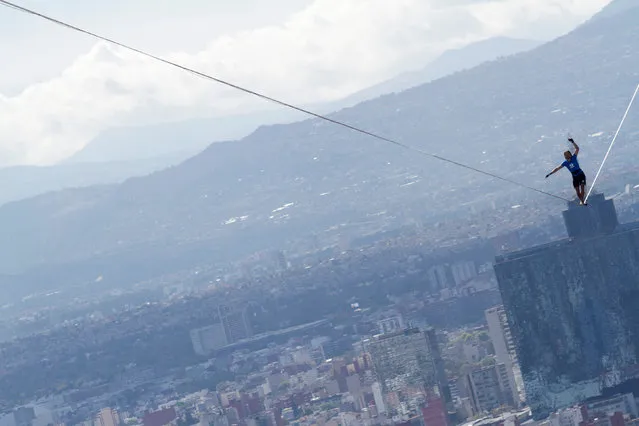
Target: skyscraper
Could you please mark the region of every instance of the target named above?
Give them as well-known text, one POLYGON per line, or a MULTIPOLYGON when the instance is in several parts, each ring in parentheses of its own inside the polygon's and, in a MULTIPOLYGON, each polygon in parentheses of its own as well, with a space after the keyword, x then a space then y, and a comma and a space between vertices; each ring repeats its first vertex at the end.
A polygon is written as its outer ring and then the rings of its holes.
POLYGON ((639 223, 619 226, 613 202, 605 199, 600 193, 590 198, 587 208, 570 203, 563 216, 570 238, 549 244, 497 257, 495 269, 515 345, 525 385, 527 401, 537 419, 545 417, 553 411, 577 403, 586 398, 599 395, 604 387, 613 387, 633 377, 639 353, 639 223))
POLYGON ((442 358, 436 331, 434 328, 429 328, 423 331, 428 343, 431 355, 432 362, 435 370, 435 378, 437 383, 439 394, 444 404, 452 404, 453 402, 450 386, 446 372, 444 359, 442 358))
MULTIPOLYGON (((485 315, 489 330, 489 336, 493 344, 497 361, 504 364, 512 381, 516 384, 516 389, 518 394, 525 395, 523 387, 523 382, 517 356, 515 345, 504 307, 500 305, 489 309, 485 311, 485 315)), ((515 404, 524 399, 518 396, 515 400, 515 404)))

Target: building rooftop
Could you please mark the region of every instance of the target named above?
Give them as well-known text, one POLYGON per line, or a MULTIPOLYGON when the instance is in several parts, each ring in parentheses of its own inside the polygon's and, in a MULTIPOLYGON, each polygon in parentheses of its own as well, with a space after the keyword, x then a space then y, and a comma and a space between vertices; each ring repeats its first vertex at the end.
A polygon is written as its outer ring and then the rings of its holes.
POLYGON ((639 229, 639 221, 620 225, 614 232, 610 234, 600 235, 588 238, 577 240, 570 238, 566 238, 549 243, 532 247, 517 251, 496 256, 496 263, 508 262, 537 254, 537 253, 552 249, 558 248, 570 245, 579 245, 608 237, 611 235, 620 235, 635 231, 639 229))
POLYGON ((380 341, 404 335, 412 335, 421 333, 421 330, 418 328, 409 328, 395 332, 383 334, 381 334, 373 336, 373 340, 376 341, 380 341))
POLYGON ((502 424, 509 419, 516 418, 520 420, 524 420, 529 418, 531 414, 530 410, 531 409, 527 408, 517 412, 506 412, 501 414, 497 416, 487 416, 483 418, 466 423, 462 426, 490 426, 495 425, 502 424))
POLYGON ((587 207, 581 206, 573 202, 568 202, 568 208, 564 213, 564 218, 566 225, 569 234, 579 234, 583 229, 576 229, 575 222, 579 226, 590 228, 581 235, 566 238, 549 243, 517 251, 496 256, 495 264, 507 262, 535 255, 546 250, 561 248, 570 245, 584 244, 614 235, 624 234, 639 229, 639 221, 626 224, 619 224, 605 230, 604 222, 616 221, 616 213, 614 209, 614 203, 612 199, 606 200, 603 194, 593 194, 587 207), (612 219, 604 215, 613 215, 612 219))

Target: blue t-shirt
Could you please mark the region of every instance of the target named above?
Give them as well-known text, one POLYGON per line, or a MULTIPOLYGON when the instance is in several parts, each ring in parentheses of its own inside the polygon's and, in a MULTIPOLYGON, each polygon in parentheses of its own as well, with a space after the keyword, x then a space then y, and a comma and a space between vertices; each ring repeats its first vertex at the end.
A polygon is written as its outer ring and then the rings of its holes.
POLYGON ((577 159, 577 155, 572 155, 571 159, 567 160, 562 163, 562 166, 567 168, 573 175, 579 173, 581 170, 577 159))

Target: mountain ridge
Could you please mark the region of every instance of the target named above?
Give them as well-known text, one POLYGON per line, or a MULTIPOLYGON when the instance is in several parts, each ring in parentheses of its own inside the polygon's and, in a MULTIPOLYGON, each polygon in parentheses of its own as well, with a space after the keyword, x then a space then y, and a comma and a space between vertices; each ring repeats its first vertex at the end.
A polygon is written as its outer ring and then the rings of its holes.
POLYGON ((531 50, 541 45, 541 41, 503 37, 491 37, 460 48, 448 50, 419 70, 406 72, 352 95, 345 100, 349 102, 355 101, 362 102, 384 94, 400 92, 438 79, 497 59, 501 57, 509 56, 531 50))
MULTIPOLYGON (((200 152, 212 143, 245 137, 263 125, 294 122, 303 116, 299 112, 279 108, 234 116, 205 118, 152 125, 114 128, 101 133, 77 153, 53 166, 17 166, 0 168, 0 180, 9 183, 0 194, 0 205, 49 192, 72 188, 121 183, 129 178, 143 176, 153 172, 177 165, 200 152)), ((308 109, 322 113, 330 113, 385 94, 402 90, 493 59, 497 56, 502 56, 532 48, 538 42, 498 37, 481 41, 443 54, 421 70, 403 74, 337 101, 309 106, 308 109)))

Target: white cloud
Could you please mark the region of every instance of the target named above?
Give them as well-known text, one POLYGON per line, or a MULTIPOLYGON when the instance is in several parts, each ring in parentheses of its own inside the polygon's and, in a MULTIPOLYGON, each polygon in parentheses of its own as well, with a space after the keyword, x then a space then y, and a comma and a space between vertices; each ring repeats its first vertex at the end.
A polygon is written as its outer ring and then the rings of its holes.
MULTIPOLYGON (((538 34, 537 38, 546 37, 551 32, 564 31, 599 10, 609 0, 487 0, 483 1, 407 0, 317 0, 304 10, 292 16, 282 25, 259 28, 217 38, 196 54, 175 53, 169 57, 182 64, 292 102, 305 103, 336 99, 390 77, 404 70, 421 66, 443 50, 493 35, 506 34, 538 34)), ((0 98, 0 164, 21 163, 43 164, 60 160, 80 148, 104 129, 112 126, 232 112, 263 105, 261 101, 104 43, 97 43, 91 51, 77 59, 58 77, 33 85, 16 96, 0 98)))
POLYGON ((608 4, 612 0, 518 0, 514 1, 493 1, 479 2, 472 6, 473 13, 486 27, 491 32, 502 32, 525 37, 533 37, 535 29, 540 25, 545 27, 552 32, 557 33, 564 31, 568 27, 576 25, 586 18, 591 16, 608 4))

